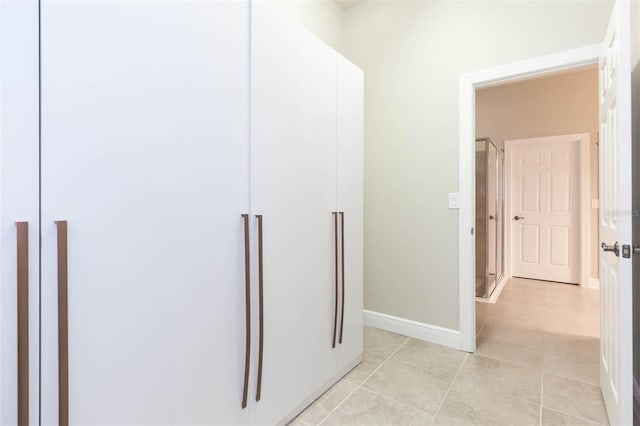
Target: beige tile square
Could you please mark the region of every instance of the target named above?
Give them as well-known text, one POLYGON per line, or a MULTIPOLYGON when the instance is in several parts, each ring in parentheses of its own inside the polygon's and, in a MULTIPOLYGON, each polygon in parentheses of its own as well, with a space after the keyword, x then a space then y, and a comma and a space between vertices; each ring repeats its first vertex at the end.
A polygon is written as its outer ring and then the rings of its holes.
POLYGON ((407 337, 376 328, 365 326, 364 331, 364 349, 367 351, 374 352, 387 357, 393 353, 399 346, 407 340, 407 337))
POLYGON ((350 381, 356 384, 360 384, 387 358, 377 353, 365 350, 363 354, 363 358, 361 363, 345 376, 345 379, 350 381))
POLYGON ((433 373, 443 376, 453 378, 457 372, 468 353, 443 346, 410 338, 407 343, 392 356, 391 360, 421 368, 433 373))
POLYGON ((409 365, 390 360, 371 376, 363 385, 367 389, 407 404, 430 415, 434 415, 452 381, 455 374, 447 376, 409 365))
POLYGON ((518 323, 510 322, 488 318, 485 323, 481 332, 477 340, 477 353, 485 355, 490 357, 541 370, 543 362, 543 333, 542 325, 532 325, 529 323, 518 323))
POLYGON ((511 303, 498 301, 487 317, 489 319, 500 320, 514 324, 525 325, 534 328, 536 327, 542 329, 544 322, 544 307, 535 305, 531 306, 530 305, 511 303))
POLYGON ((589 293, 588 289, 580 286, 576 284, 562 283, 556 282, 547 282, 545 294, 549 297, 555 299, 560 298, 569 299, 577 297, 586 296, 588 297, 589 293))
POLYGON ((577 311, 573 311, 554 309, 546 309, 544 315, 544 324, 545 332, 572 334, 599 338, 600 330, 600 316, 598 310, 577 311))
POLYGON ((543 306, 545 301, 545 287, 541 286, 527 287, 511 286, 504 289, 503 290, 500 295, 497 303, 512 303, 533 306, 543 306))
POLYGON ((434 421, 434 425, 507 425, 512 426, 539 425, 541 374, 531 369, 488 358, 475 354, 467 359, 434 421))
POLYGON ((340 425, 345 426, 392 426, 396 425, 401 426, 424 426, 429 425, 431 418, 427 415, 413 408, 402 403, 385 397, 362 388, 360 388, 331 414, 321 425, 334 426, 340 425))
POLYGON ((522 278, 512 277, 514 278, 510 278, 506 287, 513 288, 533 289, 535 290, 542 289, 543 292, 548 282, 538 280, 522 278))
POLYGON ((337 383, 300 414, 297 419, 311 426, 317 425, 352 392, 356 389, 357 385, 351 382, 344 380, 337 383))
POLYGON ((592 426, 596 423, 592 423, 585 420, 556 411, 545 408, 543 408, 542 413, 542 426, 592 426))
POLYGON ((546 288, 544 304, 546 309, 551 309, 576 312, 585 311, 587 312, 597 310, 592 298, 589 294, 588 289, 580 287, 576 285, 552 283, 548 283, 546 288))
POLYGON ((551 409, 559 410, 565 413, 583 418, 596 423, 608 425, 608 420, 601 393, 600 387, 545 373, 543 381, 543 407, 551 409))
POLYGON ((596 385, 599 385, 600 375, 599 339, 597 337, 581 336, 577 334, 551 333, 545 333, 544 358, 544 371, 553 374, 560 376, 574 379, 596 385))
POLYGON ((600 303, 600 289, 594 289, 590 288, 586 290, 589 295, 593 304, 599 309, 600 303))

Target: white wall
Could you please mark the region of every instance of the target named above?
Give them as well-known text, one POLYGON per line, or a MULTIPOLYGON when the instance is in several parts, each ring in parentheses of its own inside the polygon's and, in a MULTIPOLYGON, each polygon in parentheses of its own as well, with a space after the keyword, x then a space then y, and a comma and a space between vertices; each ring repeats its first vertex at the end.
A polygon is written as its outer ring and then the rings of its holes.
POLYGON ((344 12, 345 54, 365 71, 365 308, 371 310, 452 329, 458 329, 458 211, 447 209, 447 192, 458 191, 458 77, 462 73, 600 42, 604 34, 612 4, 603 2, 478 2, 368 1, 344 12))
MULTIPOLYGON (((490 137, 499 147, 503 148, 505 140, 579 133, 590 133, 590 199, 598 199, 598 133, 599 123, 598 70, 596 65, 587 69, 477 90, 476 95, 476 136, 481 137, 490 137)), ((591 242, 590 253, 590 277, 598 278, 599 251, 598 232, 598 209, 591 209, 589 213, 591 242)))

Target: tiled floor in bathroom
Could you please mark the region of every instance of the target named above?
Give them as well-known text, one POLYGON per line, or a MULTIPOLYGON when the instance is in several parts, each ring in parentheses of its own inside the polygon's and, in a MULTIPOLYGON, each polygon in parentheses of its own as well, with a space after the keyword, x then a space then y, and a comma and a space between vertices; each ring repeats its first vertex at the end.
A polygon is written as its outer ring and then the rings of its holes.
POLYGON ((570 285, 519 279, 510 279, 496 304, 477 303, 477 353, 471 354, 424 342, 365 326, 364 362, 344 378, 297 417, 290 425, 492 425, 608 425, 607 418, 598 384, 599 320, 598 291, 570 285))

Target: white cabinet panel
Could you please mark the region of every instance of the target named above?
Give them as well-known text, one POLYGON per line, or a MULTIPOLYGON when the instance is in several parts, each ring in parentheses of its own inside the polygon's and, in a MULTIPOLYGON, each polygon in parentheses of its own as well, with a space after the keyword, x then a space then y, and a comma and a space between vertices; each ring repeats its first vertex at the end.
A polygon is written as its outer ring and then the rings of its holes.
MULTIPOLYGON (((282 421, 336 375, 336 350, 332 348, 334 324, 334 224, 332 212, 336 209, 336 57, 332 50, 293 24, 271 15, 264 3, 254 3, 252 24, 251 202, 253 213, 264 215, 264 367, 262 379, 262 399, 253 405, 252 423, 259 425, 271 425, 282 421)), ((258 282, 254 273, 253 284, 258 282)))
POLYGON ((69 280, 69 410, 70 424, 248 424, 248 410, 240 410, 244 364, 244 252, 241 214, 248 212, 248 2, 192 1, 169 2, 75 1, 45 1, 42 5, 42 171, 43 316, 42 403, 44 424, 57 424, 57 393, 56 220, 68 220, 69 280))
POLYGON ((343 336, 338 353, 338 369, 342 370, 361 357, 363 346, 363 319, 362 315, 363 305, 363 96, 364 84, 362 71, 342 57, 337 58, 337 166, 338 210, 344 212, 344 306, 343 336))
POLYGON ((36 425, 38 417, 38 365, 39 317, 38 313, 39 297, 38 261, 39 251, 38 199, 38 82, 38 1, 17 1, 7 0, 0 2, 0 424, 5 425, 17 424, 18 415, 17 374, 17 221, 28 221, 28 310, 29 394, 25 398, 28 402, 29 421, 36 425))

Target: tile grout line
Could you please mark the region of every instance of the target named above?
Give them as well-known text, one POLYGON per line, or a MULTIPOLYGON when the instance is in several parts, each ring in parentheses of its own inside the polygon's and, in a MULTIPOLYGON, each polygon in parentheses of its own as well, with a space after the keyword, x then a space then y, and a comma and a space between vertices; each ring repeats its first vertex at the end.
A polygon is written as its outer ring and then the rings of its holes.
POLYGON ((476 334, 476 341, 477 339, 477 338, 481 333, 493 309, 492 307, 491 309, 485 316, 483 320, 481 325, 476 334))
POLYGON ((406 337, 404 341, 385 359, 363 380, 338 404, 331 410, 327 414, 317 425, 322 425, 326 421, 329 416, 346 402, 356 391, 360 389, 365 382, 372 376, 384 365, 402 348, 403 348, 410 339, 409 337, 406 337))
POLYGON ((384 395, 380 393, 369 388, 363 386, 361 389, 362 390, 373 394, 397 403, 402 405, 412 410, 414 410, 418 412, 427 416, 431 415, 427 412, 419 408, 417 408, 413 406, 408 403, 394 397, 392 397, 388 395, 384 395))
POLYGON ((539 421, 539 425, 542 426, 543 403, 544 395, 544 382, 545 360, 545 350, 546 330, 545 325, 546 301, 546 297, 547 285, 545 284, 543 291, 543 301, 542 324, 542 331, 543 335, 542 344, 542 362, 541 369, 540 398, 539 421))
POLYGON ((601 424, 591 420, 554 408, 545 407, 543 402, 544 398, 544 375, 547 374, 566 379, 571 380, 587 385, 599 387, 599 386, 592 383, 585 382, 580 380, 551 373, 545 372, 544 354, 545 356, 545 344, 547 332, 546 329, 546 316, 547 310, 546 295, 547 285, 545 285, 543 309, 543 360, 541 376, 541 390, 540 413, 540 426, 542 426, 542 413, 544 408, 566 415, 573 417, 586 422, 601 425, 601 424))
POLYGON ((597 423, 599 422, 592 420, 582 417, 578 416, 574 414, 568 413, 559 409, 554 408, 544 407, 545 408, 549 410, 553 411, 572 417, 586 422, 594 425, 601 426, 605 426, 601 423, 597 423))
POLYGON ((471 354, 467 353, 463 361, 460 366, 447 390, 442 399, 430 422, 430 426, 435 422, 435 420, 446 400, 462 369, 466 363, 471 354))
POLYGON ((588 382, 578 379, 571 377, 564 376, 556 373, 543 371, 545 374, 554 376, 559 378, 576 382, 585 385, 600 388, 600 385, 592 383, 593 382, 588 382))

